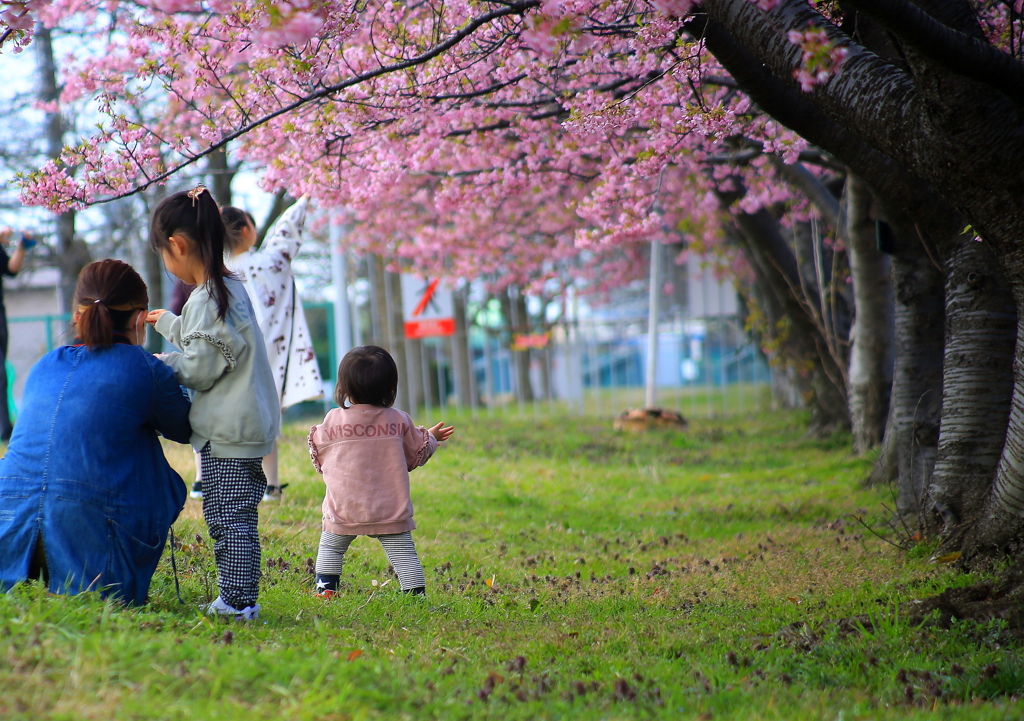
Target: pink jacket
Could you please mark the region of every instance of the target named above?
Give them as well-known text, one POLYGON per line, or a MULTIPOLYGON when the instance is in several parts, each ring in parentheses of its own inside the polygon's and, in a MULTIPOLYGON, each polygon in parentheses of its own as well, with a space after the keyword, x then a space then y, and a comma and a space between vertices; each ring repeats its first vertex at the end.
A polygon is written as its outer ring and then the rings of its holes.
POLYGON ((414 529, 413 508, 410 496, 409 471, 426 463, 436 450, 437 440, 422 427, 414 426, 409 415, 398 409, 359 404, 346 409, 332 408, 321 424, 311 428, 308 440, 313 466, 322 475, 327 488, 322 506, 324 530, 340 535, 376 535, 400 533, 414 529))

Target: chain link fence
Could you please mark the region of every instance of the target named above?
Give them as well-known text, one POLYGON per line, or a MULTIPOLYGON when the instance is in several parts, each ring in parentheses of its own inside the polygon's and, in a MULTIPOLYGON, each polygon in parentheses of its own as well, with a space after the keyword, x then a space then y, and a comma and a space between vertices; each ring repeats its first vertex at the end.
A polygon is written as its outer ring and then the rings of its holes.
MULTIPOLYGON (((648 344, 646 318, 587 318, 513 333, 507 326, 489 327, 470 322, 466 331, 450 337, 405 341, 406 368, 399 368, 409 378, 415 402, 399 401, 412 414, 459 405, 485 415, 519 414, 548 415, 570 412, 610 418, 626 409, 644 406, 648 344), (458 369, 460 352, 468 366, 468 389, 461 390, 458 369)), ((734 315, 701 319, 675 315, 659 321, 656 379, 657 407, 678 411, 688 417, 718 417, 765 411, 771 406, 769 366, 734 315)), ((308 303, 304 305, 329 399, 338 362, 333 335, 333 306, 327 303, 308 303)))

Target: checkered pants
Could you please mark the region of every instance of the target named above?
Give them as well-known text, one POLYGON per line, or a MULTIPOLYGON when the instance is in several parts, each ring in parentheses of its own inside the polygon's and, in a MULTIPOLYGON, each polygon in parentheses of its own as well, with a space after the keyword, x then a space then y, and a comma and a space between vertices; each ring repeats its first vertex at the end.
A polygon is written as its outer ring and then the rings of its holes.
MULTIPOLYGON (((402 533, 370 536, 380 541, 391 565, 399 578, 401 589, 406 591, 425 587, 424 574, 410 531, 402 533)), ((323 530, 317 555, 315 570, 317 574, 341 576, 345 553, 356 536, 352 535, 339 535, 323 530)))
POLYGON ((261 552, 257 526, 258 516, 257 507, 262 499, 267 483, 260 458, 223 458, 213 457, 208 443, 200 452, 203 496, 203 513, 211 536, 214 540, 214 555, 218 573, 218 584, 221 599, 238 610, 253 605, 257 602, 261 563, 261 552))

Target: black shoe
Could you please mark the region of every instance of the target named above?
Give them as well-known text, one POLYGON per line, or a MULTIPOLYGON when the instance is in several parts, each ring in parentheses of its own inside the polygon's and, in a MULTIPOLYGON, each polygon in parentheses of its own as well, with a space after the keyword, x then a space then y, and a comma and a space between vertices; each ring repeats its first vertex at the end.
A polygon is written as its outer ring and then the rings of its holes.
POLYGON ((264 493, 263 501, 276 501, 281 500, 283 491, 289 484, 283 484, 279 486, 268 485, 264 493))
POLYGON ((193 483, 189 496, 194 499, 203 499, 202 485, 202 481, 197 481, 193 483))

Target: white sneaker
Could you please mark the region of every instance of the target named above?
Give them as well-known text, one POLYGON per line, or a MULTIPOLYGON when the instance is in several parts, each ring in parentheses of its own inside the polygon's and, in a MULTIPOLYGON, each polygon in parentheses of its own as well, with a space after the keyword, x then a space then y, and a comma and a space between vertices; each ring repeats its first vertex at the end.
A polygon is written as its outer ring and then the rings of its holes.
POLYGON ((256 620, 259 616, 260 605, 256 604, 252 606, 248 606, 240 610, 228 605, 219 595, 206 609, 206 614, 214 614, 222 616, 234 616, 235 620, 245 621, 256 620))
POLYGON ((282 484, 279 486, 268 485, 263 496, 263 501, 278 501, 282 499, 282 491, 290 484, 282 484))

